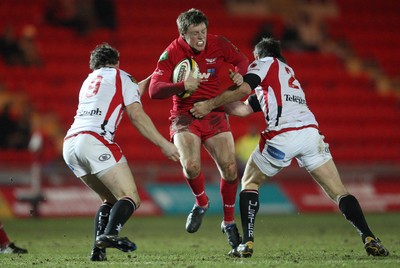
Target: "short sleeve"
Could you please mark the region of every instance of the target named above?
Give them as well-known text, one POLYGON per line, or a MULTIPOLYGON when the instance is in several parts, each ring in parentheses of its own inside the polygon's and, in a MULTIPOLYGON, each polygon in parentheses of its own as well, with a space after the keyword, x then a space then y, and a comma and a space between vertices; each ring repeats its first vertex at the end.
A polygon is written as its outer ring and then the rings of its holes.
POLYGON ((125 74, 123 74, 121 78, 122 80, 122 88, 123 102, 125 106, 129 105, 135 102, 141 103, 139 89, 139 87, 135 80, 129 75, 125 74))

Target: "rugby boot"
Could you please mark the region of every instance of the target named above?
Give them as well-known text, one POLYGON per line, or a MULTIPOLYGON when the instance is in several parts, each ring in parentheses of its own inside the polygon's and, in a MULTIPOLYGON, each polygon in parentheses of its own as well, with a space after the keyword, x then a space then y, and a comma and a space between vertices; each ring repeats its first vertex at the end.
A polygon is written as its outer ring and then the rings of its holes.
POLYGON ((11 243, 6 246, 2 248, 0 248, 0 254, 24 254, 29 252, 25 249, 18 247, 13 243, 11 243))
POLYGON ((90 258, 91 261, 105 261, 107 259, 106 256, 106 249, 104 248, 94 247, 92 250, 90 258))
POLYGON ((197 232, 200 227, 205 213, 209 207, 209 203, 208 203, 206 208, 203 208, 195 204, 188 216, 187 219, 186 224, 186 228, 187 232, 192 233, 197 232))
POLYGON ((239 252, 238 253, 237 248, 232 249, 231 251, 229 251, 228 255, 229 257, 233 257, 240 258, 241 256, 239 252))
POLYGON ((364 247, 368 255, 379 256, 383 257, 389 255, 389 251, 382 245, 380 240, 378 238, 374 238, 369 236, 365 238, 365 240, 364 247))
POLYGON ((137 249, 136 245, 132 242, 126 237, 120 237, 116 235, 107 235, 103 234, 103 235, 98 236, 96 240, 96 247, 103 249, 106 248, 116 248, 124 252, 129 252, 133 251, 137 249))
POLYGON ((243 258, 248 258, 252 256, 253 252, 253 244, 255 244, 251 241, 249 241, 243 244, 240 244, 236 249, 237 253, 243 258))
POLYGON ((224 225, 224 222, 222 222, 221 225, 221 231, 226 234, 228 241, 229 245, 234 249, 239 246, 239 245, 242 241, 242 239, 240 235, 236 224, 235 223, 224 225))

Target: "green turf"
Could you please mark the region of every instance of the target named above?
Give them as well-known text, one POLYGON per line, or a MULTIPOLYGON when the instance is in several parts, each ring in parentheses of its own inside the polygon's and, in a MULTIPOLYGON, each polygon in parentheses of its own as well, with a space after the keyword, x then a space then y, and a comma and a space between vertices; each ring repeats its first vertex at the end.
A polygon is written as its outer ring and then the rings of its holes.
POLYGON ((196 234, 187 234, 184 228, 185 216, 166 217, 132 217, 121 232, 121 236, 127 236, 138 245, 137 252, 125 253, 110 248, 107 252, 108 261, 100 263, 90 262, 88 258, 92 243, 92 219, 84 218, 42 219, 26 219, 4 220, 4 225, 10 237, 16 244, 29 250, 29 254, 22 255, 0 254, 0 267, 400 267, 399 251, 400 247, 400 214, 367 214, 366 216, 371 228, 381 239, 390 252, 390 256, 385 258, 375 258, 366 254, 356 230, 339 214, 325 214, 275 215, 257 216, 255 251, 251 259, 233 259, 226 256, 229 249, 225 236, 219 231, 220 217, 206 215, 201 229, 196 234))

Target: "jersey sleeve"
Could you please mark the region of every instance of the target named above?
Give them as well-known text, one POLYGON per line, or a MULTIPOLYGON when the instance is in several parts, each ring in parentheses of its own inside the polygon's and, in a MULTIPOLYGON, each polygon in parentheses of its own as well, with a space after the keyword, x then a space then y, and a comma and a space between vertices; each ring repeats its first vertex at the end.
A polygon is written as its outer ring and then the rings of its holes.
POLYGON ((172 96, 179 93, 185 91, 184 82, 172 83, 171 79, 173 71, 175 65, 172 58, 172 50, 168 48, 162 54, 159 59, 156 69, 153 73, 151 79, 149 87, 149 92, 150 98, 159 99, 164 99, 172 96))
POLYGON ((125 106, 129 105, 135 102, 141 103, 139 89, 139 87, 136 81, 132 76, 125 74, 123 74, 121 78, 122 82, 122 88, 123 102, 125 106))
POLYGON ((166 82, 170 82, 172 75, 174 67, 172 56, 173 56, 173 51, 172 51, 169 46, 160 56, 160 57, 157 63, 156 69, 153 74, 152 78, 159 81, 166 82))
POLYGON ((256 60, 251 63, 248 67, 248 69, 246 75, 247 76, 251 74, 258 76, 260 78, 260 82, 264 80, 272 63, 273 63, 273 58, 269 58, 269 59, 265 61, 266 60, 260 61, 262 60, 256 60))
POLYGON ((243 79, 244 79, 244 82, 248 83, 252 90, 253 90, 261 83, 261 79, 258 75, 251 73, 249 73, 245 75, 243 79))
POLYGON ((262 111, 261 106, 257 98, 256 94, 253 94, 249 96, 247 100, 248 104, 250 105, 254 112, 257 112, 262 111))

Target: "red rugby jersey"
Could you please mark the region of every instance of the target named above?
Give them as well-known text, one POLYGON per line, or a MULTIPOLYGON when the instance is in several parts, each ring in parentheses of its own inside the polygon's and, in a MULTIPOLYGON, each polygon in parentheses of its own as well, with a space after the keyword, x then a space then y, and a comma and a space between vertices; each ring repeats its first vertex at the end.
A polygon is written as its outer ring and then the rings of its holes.
MULTIPOLYGON (((207 34, 207 43, 205 49, 199 53, 194 51, 185 41, 182 37, 175 39, 165 50, 161 55, 151 79, 149 93, 152 98, 167 98, 173 95, 173 106, 170 114, 188 113, 194 103, 203 100, 213 98, 222 92, 226 88, 220 88, 221 83, 219 73, 226 63, 231 64, 233 69, 237 68, 238 72, 243 75, 246 73, 249 61, 245 55, 227 39, 221 36, 207 34), (197 62, 202 80, 199 87, 190 97, 183 99, 178 97, 174 94, 170 93, 162 94, 162 91, 171 92, 171 88, 178 88, 183 89, 183 82, 172 84, 172 75, 174 68, 180 61, 187 57, 192 58, 197 62)), ((224 111, 222 106, 218 110, 224 111)))

